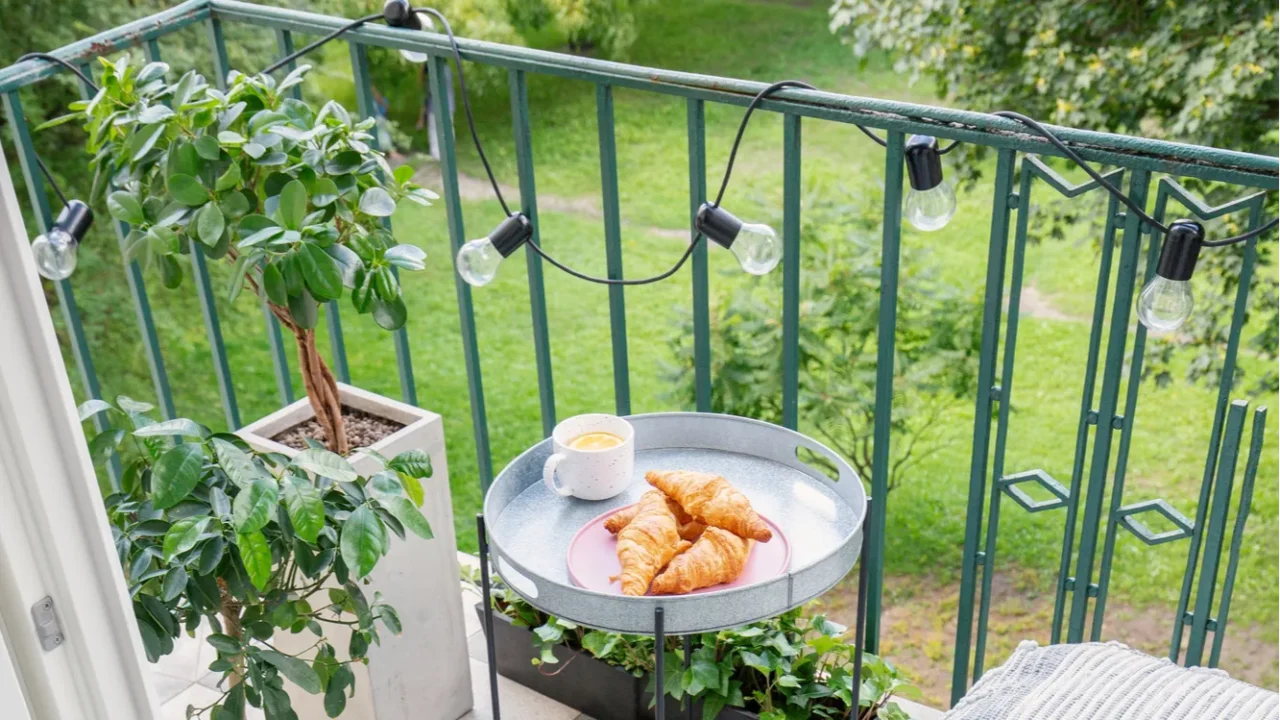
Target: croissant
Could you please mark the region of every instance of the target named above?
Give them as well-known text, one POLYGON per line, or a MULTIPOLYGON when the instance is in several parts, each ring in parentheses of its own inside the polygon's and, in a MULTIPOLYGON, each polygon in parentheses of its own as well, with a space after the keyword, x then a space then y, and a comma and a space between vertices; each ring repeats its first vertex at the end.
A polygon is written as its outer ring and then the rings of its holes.
POLYGON ((660 491, 650 490, 640 498, 635 516, 618 534, 616 553, 621 566, 620 577, 623 595, 641 596, 646 594, 653 579, 676 555, 688 549, 692 544, 679 538, 675 514, 668 506, 666 496, 660 491))
MULTIPOLYGON (((667 502, 677 519, 678 533, 682 539, 692 542, 697 540, 707 525, 691 516, 676 502, 668 498, 667 502)), ((634 518, 639 508, 637 503, 620 510, 607 518, 604 523, 605 529, 616 536, 634 518)))
POLYGON ((684 594, 697 589, 733 581, 741 574, 750 552, 752 541, 716 527, 709 527, 690 549, 671 560, 666 569, 654 579, 651 589, 654 594, 684 594))
POLYGON ((748 499, 724 478, 713 474, 679 470, 671 471, 648 471, 645 479, 680 504, 686 512, 699 518, 708 525, 722 528, 740 536, 766 542, 772 538, 772 533, 768 526, 752 508, 748 499))

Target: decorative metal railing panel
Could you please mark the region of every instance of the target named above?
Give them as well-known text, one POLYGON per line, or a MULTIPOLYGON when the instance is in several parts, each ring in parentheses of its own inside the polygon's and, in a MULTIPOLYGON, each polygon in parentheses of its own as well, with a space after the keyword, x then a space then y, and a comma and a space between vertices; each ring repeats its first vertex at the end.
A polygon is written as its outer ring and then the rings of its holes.
MULTIPOLYGON (((1147 333, 1140 325, 1127 356, 1131 310, 1139 278, 1153 273, 1160 244, 1139 219, 1110 197, 1102 233, 1071 476, 1066 485, 1037 467, 1005 473, 1032 192, 1042 183, 1067 200, 1099 190, 1098 183, 1071 184, 1036 157, 1061 154, 1013 121, 981 113, 789 88, 763 101, 759 108, 783 115, 783 216, 782 407, 785 426, 799 425, 799 381, 802 125, 804 118, 886 130, 873 460, 870 486, 876 500, 868 526, 870 541, 884 550, 890 453, 905 138, 912 132, 996 148, 983 318, 953 674, 953 698, 959 698, 983 670, 1002 499, 1006 496, 1022 509, 1056 522, 1054 510, 1065 508, 1051 640, 1073 642, 1100 638, 1119 527, 1151 545, 1188 540, 1187 564, 1174 621, 1169 656, 1191 664, 1218 662, 1264 435, 1266 409, 1255 410, 1235 518, 1231 520, 1231 500, 1247 415, 1244 401, 1231 402, 1231 390, 1256 254, 1256 239, 1245 247, 1213 424, 1194 519, 1159 498, 1126 499, 1124 483, 1147 333), (1148 529, 1154 512, 1174 524, 1169 532, 1148 529), (1037 501, 1025 489, 1037 485, 1052 497, 1037 501), (1217 581, 1226 549, 1225 579, 1217 581)), ((613 94, 620 87, 686 99, 690 222, 706 197, 706 103, 745 106, 764 84, 648 68, 460 39, 463 59, 507 69, 522 211, 532 220, 537 243, 537 190, 527 82, 530 74, 557 76, 595 84, 607 273, 615 279, 623 273, 613 94)), ((1053 129, 1087 160, 1116 166, 1105 178, 1128 186, 1127 197, 1146 208, 1155 174, 1154 217, 1163 219, 1171 199, 1202 221, 1245 211, 1251 228, 1261 225, 1264 194, 1255 193, 1213 208, 1172 179, 1188 177, 1274 192, 1280 167, 1276 158, 1067 128, 1053 129)), ((140 45, 156 61, 161 37, 199 22, 206 27, 221 83, 229 69, 222 23, 241 22, 275 30, 280 55, 292 53, 294 32, 317 36, 339 28, 346 19, 228 0, 193 0, 63 48, 56 54, 89 72, 92 57, 140 45)), ((411 49, 428 55, 434 96, 448 97, 450 47, 445 37, 366 25, 347 33, 360 116, 370 116, 373 106, 366 47, 411 49)), ((18 90, 59 71, 47 63, 29 62, 0 70, 0 90, 37 223, 42 231, 52 220, 18 90)), ((454 277, 480 484, 486 489, 494 474, 471 286, 454 277)), ((552 360, 541 258, 526 252, 541 427, 548 435, 556 421, 552 360)), ((691 269, 696 409, 711 410, 711 330, 706 243, 693 251, 691 269)), ((240 426, 239 407, 203 253, 192 252, 197 291, 227 425, 240 426)), ((133 261, 124 266, 160 411, 168 418, 175 414, 172 392, 141 269, 133 261)), ((466 240, 451 116, 445 103, 435 103, 447 226, 454 253, 466 240)), ((55 284, 84 396, 100 397, 101 391, 71 283, 55 284)), ((631 408, 624 287, 609 289, 615 409, 622 414, 631 408)), ((266 333, 280 402, 295 399, 278 322, 263 305, 266 333)), ((867 647, 878 649, 884 566, 869 567, 867 647)), ((402 398, 417 403, 407 330, 393 333, 402 398)), ((332 306, 326 314, 335 377, 348 382, 350 373, 339 315, 332 306)), ((118 485, 120 466, 114 458, 108 468, 111 482, 118 485)), ((115 222, 121 244, 130 228, 115 222)))

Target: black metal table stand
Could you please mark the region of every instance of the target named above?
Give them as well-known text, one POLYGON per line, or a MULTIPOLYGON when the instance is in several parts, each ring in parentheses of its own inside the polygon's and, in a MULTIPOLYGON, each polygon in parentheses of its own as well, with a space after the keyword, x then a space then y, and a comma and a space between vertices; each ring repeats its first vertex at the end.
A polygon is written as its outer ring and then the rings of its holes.
MULTIPOLYGON (((491 585, 487 538, 483 514, 478 512, 476 519, 483 608, 483 622, 485 634, 493 720, 500 720, 498 680, 491 597, 491 585)), ((859 708, 866 619, 866 593, 868 578, 868 552, 871 545, 865 521, 870 518, 872 500, 868 499, 862 532, 862 546, 858 561, 858 592, 855 621, 855 643, 857 650, 854 660, 852 683, 852 716, 856 717, 861 713, 859 708)), ((666 720, 665 705, 665 646, 664 611, 660 606, 654 609, 655 697, 655 720, 666 720)), ((683 639, 684 669, 691 667, 692 635, 685 635, 683 639)), ((694 700, 690 697, 684 699, 685 720, 694 720, 694 700)))

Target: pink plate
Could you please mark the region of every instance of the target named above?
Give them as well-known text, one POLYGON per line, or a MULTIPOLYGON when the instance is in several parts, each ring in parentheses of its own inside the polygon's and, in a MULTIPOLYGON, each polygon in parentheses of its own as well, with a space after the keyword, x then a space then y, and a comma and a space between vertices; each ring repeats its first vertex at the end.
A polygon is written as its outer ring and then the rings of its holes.
MULTIPOLYGON (((605 519, 624 508, 615 508, 596 517, 581 528, 570 542, 567 558, 570 578, 575 585, 589 590, 621 596, 621 582, 609 579, 622 571, 616 555, 616 537, 603 527, 605 519)), ((695 590, 688 594, 698 594, 742 587, 773 579, 784 574, 789 566, 791 553, 789 542, 776 523, 760 515, 773 532, 773 537, 768 543, 754 542, 743 573, 732 582, 695 590)))

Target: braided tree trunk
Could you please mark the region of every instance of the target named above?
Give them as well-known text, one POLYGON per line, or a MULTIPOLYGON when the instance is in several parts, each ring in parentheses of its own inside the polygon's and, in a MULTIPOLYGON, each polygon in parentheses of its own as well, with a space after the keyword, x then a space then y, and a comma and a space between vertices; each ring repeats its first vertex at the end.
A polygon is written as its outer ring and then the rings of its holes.
POLYGON ((325 443, 329 450, 344 456, 349 452, 336 381, 316 346, 314 330, 299 327, 293 320, 289 310, 268 302, 269 308, 281 323, 294 335, 298 354, 300 372, 316 421, 321 427, 325 436, 325 443))
MULTIPOLYGON (((222 632, 238 641, 242 640, 242 625, 241 620, 242 604, 230 595, 225 580, 219 578, 217 582, 220 589, 220 595, 221 605, 219 611, 222 621, 222 632)), ((234 668, 228 682, 229 687, 234 687, 242 682, 245 669, 245 659, 243 655, 237 655, 232 660, 234 668)))

